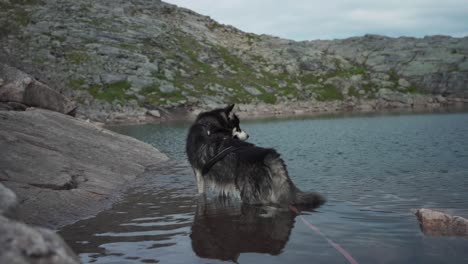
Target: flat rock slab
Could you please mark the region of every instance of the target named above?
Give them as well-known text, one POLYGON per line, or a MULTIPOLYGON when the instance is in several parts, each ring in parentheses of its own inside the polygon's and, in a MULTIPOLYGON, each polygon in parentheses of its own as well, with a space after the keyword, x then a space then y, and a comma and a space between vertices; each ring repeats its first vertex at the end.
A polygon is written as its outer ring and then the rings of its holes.
POLYGON ((0 111, 0 182, 17 194, 19 203, 18 217, 28 223, 54 228, 69 224, 79 219, 94 215, 101 210, 110 206, 119 189, 129 181, 134 179, 149 166, 159 166, 169 158, 151 146, 136 139, 115 133, 78 119, 55 112, 40 109, 32 111, 18 112, 0 111))
POLYGON ((420 222, 421 228, 424 233, 428 235, 441 236, 468 236, 468 220, 462 217, 457 216, 453 216, 440 212, 429 209, 422 208, 417 210, 416 215, 420 222))

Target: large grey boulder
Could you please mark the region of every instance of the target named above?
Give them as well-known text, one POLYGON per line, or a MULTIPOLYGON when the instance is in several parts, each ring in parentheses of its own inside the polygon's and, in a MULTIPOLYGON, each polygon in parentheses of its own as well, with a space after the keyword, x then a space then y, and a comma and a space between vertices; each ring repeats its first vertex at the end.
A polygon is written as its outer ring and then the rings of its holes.
POLYGON ((91 216, 110 205, 120 189, 131 180, 136 178, 140 174, 150 165, 158 165, 167 160, 166 156, 151 146, 132 138, 118 134, 78 119, 55 112, 39 109, 34 111, 14 112, 0 111, 0 181, 7 187, 15 191, 20 201, 18 216, 27 223, 56 228, 73 222, 81 218, 91 216))
POLYGON ((33 81, 30 85, 27 86, 25 90, 22 104, 23 103, 30 106, 42 108, 47 109, 65 114, 72 114, 76 107, 75 103, 70 100, 63 95, 52 89, 42 83, 37 81, 33 81))
POLYGON ((17 69, 4 64, 0 64, 0 77, 4 80, 2 85, 0 85, 0 102, 13 102, 23 104, 29 106, 42 108, 66 114, 73 113, 76 107, 76 104, 63 95, 40 82, 35 80, 27 74, 17 69))
POLYGON ((457 216, 453 216, 440 212, 429 209, 422 208, 417 210, 416 215, 420 223, 421 228, 424 233, 429 235, 444 236, 468 236, 468 220, 462 217, 457 216))
POLYGON ((0 263, 11 264, 40 264, 44 263, 51 264, 75 264, 79 263, 79 259, 58 235, 52 231, 42 228, 35 228, 19 222, 8 219, 0 215, 0 263))
POLYGON ((12 67, 0 63, 0 76, 3 80, 0 86, 0 102, 17 102, 21 103, 23 100, 24 94, 26 87, 32 83, 33 79, 27 74, 12 67))

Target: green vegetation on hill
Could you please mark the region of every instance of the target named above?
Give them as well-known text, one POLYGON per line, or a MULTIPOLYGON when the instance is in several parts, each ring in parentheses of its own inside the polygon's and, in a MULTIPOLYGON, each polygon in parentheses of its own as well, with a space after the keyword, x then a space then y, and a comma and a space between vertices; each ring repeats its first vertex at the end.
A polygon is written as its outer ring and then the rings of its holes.
POLYGON ((135 99, 135 97, 126 94, 126 90, 130 89, 131 85, 128 81, 121 81, 112 83, 100 86, 101 85, 94 85, 90 86, 89 91, 92 96, 97 99, 103 100, 109 102, 119 101, 122 102, 131 99, 135 99))
POLYGON ((77 101, 92 104, 89 108, 102 109, 114 109, 100 104, 119 104, 152 108, 225 103, 253 103, 262 102, 270 104, 292 101, 324 101, 343 100, 348 101, 377 98, 399 98, 426 90, 464 91, 465 87, 458 87, 467 81, 466 39, 436 37, 428 39, 395 39, 378 36, 367 36, 344 40, 295 42, 270 36, 243 32, 230 26, 223 25, 205 16, 158 1, 143 0, 138 2, 115 0, 114 7, 98 4, 93 1, 10 0, 0 2, 0 39, 5 56, 19 65, 35 69, 39 79, 66 84, 61 89, 77 90, 77 101), (99 100, 87 100, 90 95, 99 100))

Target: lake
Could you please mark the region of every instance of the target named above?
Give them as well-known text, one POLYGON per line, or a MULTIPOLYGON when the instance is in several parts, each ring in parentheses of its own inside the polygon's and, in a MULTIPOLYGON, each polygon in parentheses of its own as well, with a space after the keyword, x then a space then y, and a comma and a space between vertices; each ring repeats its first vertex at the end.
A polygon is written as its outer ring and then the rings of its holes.
MULTIPOLYGON (((320 229, 322 233, 349 252, 360 263, 468 263, 468 238, 426 236, 421 232, 414 210, 422 207, 439 209, 452 214, 468 217, 468 113, 428 113, 424 114, 384 114, 288 118, 241 121, 241 127, 250 134, 249 142, 266 147, 274 147, 280 152, 288 167, 290 176, 301 190, 320 192, 328 198, 327 203, 314 211, 304 212, 302 217, 320 229)), ((184 149, 188 123, 163 124, 111 127, 114 131, 131 136, 151 144, 172 158, 163 168, 151 168, 130 187, 124 199, 96 217, 80 221, 63 229, 59 232, 85 263, 217 263, 225 261, 244 263, 349 263, 342 255, 308 227, 292 211, 265 207, 243 205, 237 201, 223 200, 208 196, 206 200, 198 197, 192 172, 186 160, 184 149)))

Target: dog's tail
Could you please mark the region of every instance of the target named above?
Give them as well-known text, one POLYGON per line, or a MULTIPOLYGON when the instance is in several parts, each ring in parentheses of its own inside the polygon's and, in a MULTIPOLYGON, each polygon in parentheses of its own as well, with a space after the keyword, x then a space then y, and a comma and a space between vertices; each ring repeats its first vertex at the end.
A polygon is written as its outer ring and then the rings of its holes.
POLYGON ((299 190, 297 190, 294 202, 295 205, 300 205, 313 207, 317 207, 325 203, 327 201, 326 200, 323 196, 318 193, 312 192, 303 192, 299 190))

